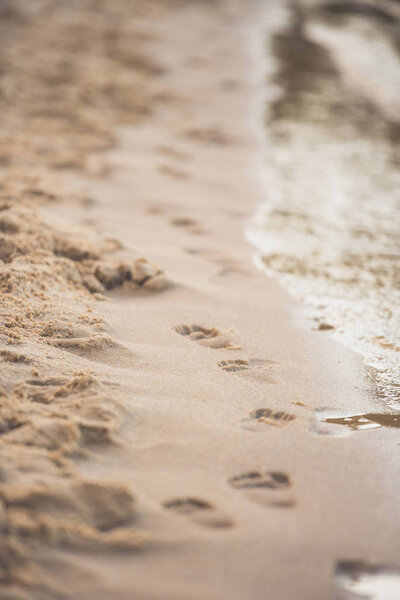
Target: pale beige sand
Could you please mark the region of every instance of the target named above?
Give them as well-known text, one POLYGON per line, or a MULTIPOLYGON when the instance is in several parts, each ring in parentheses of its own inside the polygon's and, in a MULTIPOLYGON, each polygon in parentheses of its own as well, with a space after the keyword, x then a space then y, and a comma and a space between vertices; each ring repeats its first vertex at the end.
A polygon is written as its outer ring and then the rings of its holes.
MULTIPOLYGON (((144 50, 163 70, 139 82, 141 93, 155 102, 135 126, 118 127, 116 148, 92 162, 93 146, 80 148, 79 177, 72 169, 49 178, 54 161, 31 174, 18 151, 8 179, 3 181, 4 233, 9 244, 0 276, 6 316, 1 329, 2 385, 1 489, 4 541, 1 548, 2 599, 72 598, 76 600, 215 600, 319 600, 335 597, 334 572, 338 561, 355 560, 393 566, 398 562, 400 543, 397 529, 400 482, 396 460, 396 432, 381 429, 342 437, 319 436, 312 431, 313 410, 325 406, 369 413, 379 408, 356 355, 329 340, 329 333, 308 330, 301 316, 301 308, 273 281, 253 266, 251 248, 244 242, 245 225, 266 193, 261 177, 262 143, 263 30, 272 25, 256 5, 229 0, 221 2, 148 3, 128 24, 140 32, 144 50), (94 177, 93 164, 105 171, 108 176, 94 177)), ((100 111, 107 135, 119 121, 100 111)))

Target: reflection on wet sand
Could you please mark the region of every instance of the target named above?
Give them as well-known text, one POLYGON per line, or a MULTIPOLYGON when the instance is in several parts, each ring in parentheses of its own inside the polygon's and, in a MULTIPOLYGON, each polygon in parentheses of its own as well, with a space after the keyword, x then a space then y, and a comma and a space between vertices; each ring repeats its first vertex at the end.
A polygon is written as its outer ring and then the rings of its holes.
POLYGON ((370 413, 366 414, 354 415, 349 416, 333 417, 323 419, 324 422, 348 426, 350 429, 357 430, 373 429, 381 427, 391 427, 400 428, 400 413, 392 414, 370 413))
POLYGON ((400 428, 400 412, 390 413, 383 413, 341 414, 323 409, 315 411, 314 419, 312 423, 312 428, 314 432, 324 435, 344 435, 346 430, 357 431, 376 429, 383 427, 388 428, 400 428))
POLYGON ((337 564, 335 575, 335 600, 355 600, 359 599, 370 600, 399 600, 400 596, 400 572, 396 569, 383 566, 373 566, 365 564, 361 562, 350 562, 344 561, 337 564))

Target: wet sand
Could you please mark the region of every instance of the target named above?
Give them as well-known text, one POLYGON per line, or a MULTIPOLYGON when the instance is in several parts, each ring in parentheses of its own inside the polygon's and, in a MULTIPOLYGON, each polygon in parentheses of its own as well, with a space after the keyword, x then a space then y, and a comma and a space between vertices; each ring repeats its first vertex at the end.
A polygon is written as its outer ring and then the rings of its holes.
POLYGON ((374 386, 366 378, 361 358, 331 339, 328 332, 309 329, 300 304, 256 266, 243 234, 258 206, 269 196, 261 169, 265 160, 262 123, 265 81, 270 64, 264 60, 266 35, 281 25, 281 12, 242 2, 165 2, 139 2, 128 10, 126 2, 102 2, 93 23, 90 2, 76 8, 38 2, 38 15, 25 16, 26 6, 7 16, 9 31, 19 31, 6 62, 10 97, 2 124, 1 203, 1 289, 4 317, 1 324, 2 410, 0 452, 3 541, 1 548, 1 597, 9 599, 140 600, 235 599, 314 600, 349 597, 347 583, 361 573, 397 574, 400 545, 397 528, 400 479, 395 457, 399 442, 396 426, 362 431, 348 428, 344 437, 315 427, 315 409, 375 415, 383 411, 374 386), (33 57, 28 72, 37 82, 37 97, 30 102, 21 85, 28 73, 14 71, 22 55, 33 57), (54 48, 51 79, 47 83, 40 68, 49 43, 54 48))

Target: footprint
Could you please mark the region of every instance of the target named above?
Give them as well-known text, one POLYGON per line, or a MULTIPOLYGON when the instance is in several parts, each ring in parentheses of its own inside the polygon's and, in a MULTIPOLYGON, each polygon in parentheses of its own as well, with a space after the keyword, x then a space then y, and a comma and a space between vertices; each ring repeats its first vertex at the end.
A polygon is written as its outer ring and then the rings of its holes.
POLYGON ((160 165, 159 164, 158 171, 161 173, 175 179, 188 179, 190 176, 187 172, 172 166, 164 164, 160 165))
POLYGON ((185 228, 197 226, 199 224, 193 219, 192 219, 184 217, 176 217, 178 218, 173 218, 170 222, 173 226, 185 228))
POLYGON ((295 505, 295 500, 293 495, 290 490, 291 486, 291 482, 289 478, 285 473, 269 471, 264 472, 256 471, 252 471, 229 479, 228 482, 234 489, 242 490, 246 497, 262 504, 283 507, 289 507, 295 505))
POLYGON ((196 523, 207 527, 218 528, 228 528, 233 526, 233 520, 221 510, 215 507, 207 501, 205 501, 197 498, 188 497, 184 498, 175 498, 164 502, 163 506, 167 509, 172 511, 179 515, 185 516, 196 523))
POLYGON ((49 338, 47 342, 48 344, 56 347, 91 361, 128 368, 132 365, 134 356, 131 351, 108 336, 101 334, 93 334, 95 335, 79 338, 80 337, 66 338, 49 338))
POLYGON ((211 280, 213 281, 222 277, 233 276, 249 276, 251 275, 250 271, 240 267, 224 267, 217 272, 215 276, 216 277, 211 280))
POLYGON ((172 226, 181 228, 192 234, 199 235, 205 233, 197 221, 193 219, 185 217, 177 217, 170 220, 170 223, 172 226))
POLYGON ((229 275, 237 275, 250 276, 252 273, 239 262, 229 257, 222 256, 217 254, 216 256, 209 256, 208 259, 211 262, 221 267, 217 274, 216 274, 215 278, 225 277, 229 275))
POLYGON ((190 67, 196 69, 206 67, 210 64, 210 60, 207 58, 203 56, 191 56, 186 59, 185 63, 190 67))
POLYGON ((214 277, 213 279, 217 279, 231 275, 251 276, 252 274, 243 264, 238 261, 215 250, 204 248, 186 248, 185 251, 190 254, 201 255, 206 260, 221 267, 214 277))
POLYGON ((190 325, 179 324, 174 327, 175 332, 182 336, 187 336, 189 339, 209 348, 218 349, 225 348, 223 349, 237 350, 242 348, 233 341, 233 331, 222 332, 215 328, 205 328, 201 326, 193 324, 189 326, 190 325))
POLYGON ((222 360, 218 362, 218 366, 225 372, 240 372, 246 375, 250 375, 254 378, 271 383, 275 383, 275 380, 271 376, 269 372, 270 370, 276 362, 274 361, 259 359, 233 359, 229 360, 222 360))
POLYGON ((236 91, 237 90, 241 88, 241 82, 235 79, 231 79, 227 78, 228 79, 223 79, 220 83, 220 87, 224 90, 228 92, 236 91))
POLYGON ((205 249, 199 248, 195 248, 190 247, 182 249, 188 254, 196 256, 197 255, 201 255, 207 253, 207 250, 205 249))
POLYGON ((164 204, 160 203, 154 203, 149 206, 146 210, 147 214, 154 216, 162 215, 166 213, 166 209, 164 204))
POLYGON ((233 360, 222 360, 218 362, 218 366, 223 370, 229 372, 235 372, 249 370, 251 367, 250 361, 243 359, 235 359, 233 360))
POLYGON ((258 431, 263 430, 266 425, 278 427, 282 427, 296 419, 295 415, 282 411, 276 411, 269 408, 258 408, 250 412, 250 418, 246 418, 242 420, 243 426, 247 429, 258 431))

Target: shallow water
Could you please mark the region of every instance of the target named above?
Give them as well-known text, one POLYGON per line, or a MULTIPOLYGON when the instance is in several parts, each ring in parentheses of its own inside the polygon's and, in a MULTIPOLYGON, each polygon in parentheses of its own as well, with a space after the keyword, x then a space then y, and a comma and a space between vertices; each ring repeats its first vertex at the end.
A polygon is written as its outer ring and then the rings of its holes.
POLYGON ((362 430, 383 427, 387 427, 400 428, 400 414, 365 413, 367 414, 354 415, 335 417, 328 417, 322 420, 328 423, 343 425, 354 430, 362 430))
POLYGON ((318 434, 324 435, 343 436, 355 431, 363 431, 381 428, 400 428, 400 412, 392 413, 378 413, 348 414, 340 413, 327 409, 316 409, 311 425, 312 431, 318 434))
POLYGON ((268 84, 278 86, 278 97, 267 105, 266 115, 267 163, 265 167, 267 198, 248 234, 248 238, 257 248, 267 272, 278 275, 294 295, 304 300, 308 306, 308 315, 315 329, 329 331, 336 337, 362 354, 381 397, 390 405, 399 407, 400 397, 400 97, 400 7, 395 7, 390 17, 369 11, 354 11, 355 2, 331 3, 333 11, 291 9, 286 28, 269 41, 276 63, 275 77, 268 84))
POLYGON ((362 563, 340 563, 337 567, 335 575, 336 589, 337 593, 335 597, 338 600, 355 600, 359 599, 370 600, 399 600, 400 596, 400 574, 397 570, 384 567, 363 565, 362 563))

